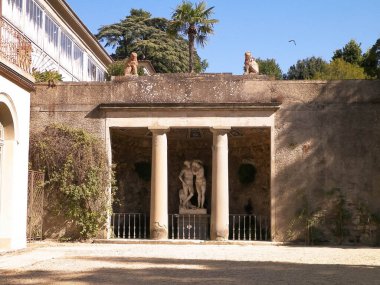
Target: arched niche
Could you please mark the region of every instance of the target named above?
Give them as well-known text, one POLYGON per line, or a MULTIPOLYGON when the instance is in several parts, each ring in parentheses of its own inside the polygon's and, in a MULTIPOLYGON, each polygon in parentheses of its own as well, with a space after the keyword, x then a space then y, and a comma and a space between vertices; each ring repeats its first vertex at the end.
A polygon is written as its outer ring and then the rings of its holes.
POLYGON ((17 115, 15 107, 12 100, 11 100, 10 96, 5 93, 0 93, 0 121, 3 127, 4 131, 4 139, 5 141, 12 140, 17 140, 17 115))

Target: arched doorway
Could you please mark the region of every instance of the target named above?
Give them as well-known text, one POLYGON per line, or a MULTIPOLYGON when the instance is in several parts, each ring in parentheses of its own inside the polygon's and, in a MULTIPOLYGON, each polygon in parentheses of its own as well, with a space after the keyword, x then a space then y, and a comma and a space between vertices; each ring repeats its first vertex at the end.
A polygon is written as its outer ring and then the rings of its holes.
POLYGON ((12 209, 13 201, 12 202, 15 176, 14 158, 14 154, 16 143, 15 132, 15 122, 16 116, 15 109, 9 96, 5 94, 0 94, 0 248, 10 248, 12 243, 12 235, 13 227, 12 223, 14 210, 12 209))

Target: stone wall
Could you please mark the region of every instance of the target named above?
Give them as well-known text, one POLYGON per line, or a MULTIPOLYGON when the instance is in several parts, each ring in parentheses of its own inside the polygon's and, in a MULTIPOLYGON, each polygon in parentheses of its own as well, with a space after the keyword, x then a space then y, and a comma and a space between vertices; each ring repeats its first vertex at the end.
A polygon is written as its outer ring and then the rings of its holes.
MULTIPOLYGON (((380 208, 378 204, 380 196, 380 81, 351 80, 353 81, 287 81, 263 80, 248 76, 216 75, 194 75, 172 74, 147 77, 129 78, 112 82, 96 83, 59 83, 54 89, 44 85, 38 85, 32 97, 31 120, 31 130, 36 132, 51 122, 61 122, 85 129, 105 139, 105 117, 96 107, 101 103, 144 104, 183 104, 218 104, 222 105, 238 103, 259 105, 264 104, 281 103, 280 109, 275 113, 274 162, 273 183, 270 187, 271 194, 273 238, 278 241, 303 239, 336 242, 352 242, 371 243, 379 238, 375 223, 368 222, 380 216, 380 208), (306 231, 306 220, 314 227, 306 231)), ((230 201, 242 199, 230 193, 230 201)))

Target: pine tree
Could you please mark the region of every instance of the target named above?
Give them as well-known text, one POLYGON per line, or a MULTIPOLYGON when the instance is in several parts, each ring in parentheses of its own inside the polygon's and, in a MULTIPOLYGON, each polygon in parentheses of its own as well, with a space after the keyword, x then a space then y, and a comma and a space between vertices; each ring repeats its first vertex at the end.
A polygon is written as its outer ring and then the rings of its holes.
MULTIPOLYGON (((150 13, 141 9, 132 9, 129 16, 119 22, 110 25, 102 26, 96 36, 101 41, 106 41, 105 46, 116 48, 115 53, 111 55, 115 60, 121 60, 129 57, 131 52, 136 52, 139 59, 143 59, 150 60, 157 73, 176 73, 187 72, 188 68, 187 55, 187 41, 178 36, 169 37, 167 34, 169 20, 162 18, 152 18, 150 13)), ((202 72, 207 65, 207 61, 202 61, 195 51, 195 68, 196 72, 202 72)))

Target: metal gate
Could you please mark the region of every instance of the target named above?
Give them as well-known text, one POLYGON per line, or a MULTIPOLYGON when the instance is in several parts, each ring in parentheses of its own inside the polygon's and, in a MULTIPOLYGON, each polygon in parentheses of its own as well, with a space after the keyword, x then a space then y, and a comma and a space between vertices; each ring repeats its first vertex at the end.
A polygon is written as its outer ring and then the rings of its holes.
POLYGON ((43 212, 44 202, 44 173, 36 171, 29 171, 28 182, 28 197, 27 220, 27 237, 29 240, 36 239, 42 239, 43 212))

